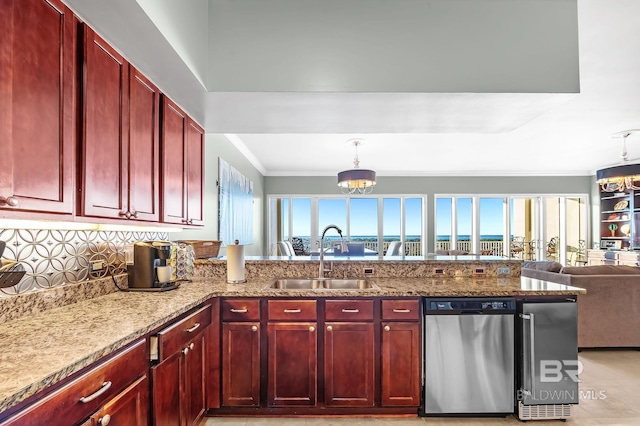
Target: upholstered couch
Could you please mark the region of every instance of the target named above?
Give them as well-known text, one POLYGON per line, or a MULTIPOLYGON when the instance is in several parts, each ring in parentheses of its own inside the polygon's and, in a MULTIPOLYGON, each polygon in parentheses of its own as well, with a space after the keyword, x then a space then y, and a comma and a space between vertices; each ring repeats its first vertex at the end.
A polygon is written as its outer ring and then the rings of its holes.
POLYGON ((574 267, 564 267, 557 262, 522 262, 521 276, 545 280, 582 288, 587 290, 586 294, 578 296, 578 347, 583 348, 614 347, 640 347, 640 267, 620 265, 605 265, 574 267))

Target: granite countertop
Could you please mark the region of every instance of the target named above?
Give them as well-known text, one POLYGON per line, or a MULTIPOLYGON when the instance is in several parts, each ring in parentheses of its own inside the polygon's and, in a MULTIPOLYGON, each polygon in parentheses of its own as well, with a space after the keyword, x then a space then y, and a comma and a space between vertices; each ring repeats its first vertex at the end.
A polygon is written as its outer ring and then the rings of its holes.
POLYGON ((345 297, 380 296, 387 297, 410 296, 512 296, 535 295, 574 295, 586 292, 582 289, 525 277, 503 278, 456 278, 371 278, 380 289, 356 290, 282 290, 264 289, 273 279, 256 279, 244 284, 227 284, 225 280, 201 278, 184 284, 176 290, 160 293, 136 292, 116 292, 0 324, 0 385, 0 413, 31 396, 157 328, 211 298, 225 296, 250 297, 345 297))

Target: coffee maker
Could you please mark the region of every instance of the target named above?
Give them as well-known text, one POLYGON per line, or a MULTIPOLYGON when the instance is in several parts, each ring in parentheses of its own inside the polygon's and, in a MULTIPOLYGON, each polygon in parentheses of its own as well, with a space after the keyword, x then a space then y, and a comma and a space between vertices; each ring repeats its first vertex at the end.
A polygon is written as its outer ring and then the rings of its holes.
POLYGON ((175 281, 171 281, 171 267, 169 263, 172 247, 171 243, 166 241, 149 241, 145 242, 136 242, 133 247, 133 264, 127 266, 129 291, 165 291, 177 288, 180 284, 175 281))

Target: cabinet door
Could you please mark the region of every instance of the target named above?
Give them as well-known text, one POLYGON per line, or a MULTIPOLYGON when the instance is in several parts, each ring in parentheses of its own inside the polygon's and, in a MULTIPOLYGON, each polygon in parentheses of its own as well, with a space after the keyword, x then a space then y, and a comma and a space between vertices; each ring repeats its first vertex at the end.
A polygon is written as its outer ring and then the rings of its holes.
POLYGON ((167 97, 163 97, 162 114, 161 154, 162 158, 162 221, 168 223, 185 224, 187 220, 186 213, 186 186, 185 177, 186 173, 185 146, 187 123, 187 115, 167 97))
POLYGON ((153 400, 153 414, 155 426, 181 426, 185 424, 185 419, 183 401, 182 395, 184 391, 183 388, 184 360, 182 352, 175 352, 161 363, 155 366, 151 370, 151 374, 153 386, 152 390, 153 400))
POLYGON ((124 58, 90 28, 85 25, 84 50, 85 57, 84 82, 84 125, 82 151, 82 216, 125 217, 128 211, 128 196, 127 192, 128 172, 127 168, 128 156, 127 112, 129 93, 128 87, 129 67, 124 58))
MULTIPOLYGON (((0 27, 2 31, 2 41, 0 45, 0 139, 2 148, 0 155, 0 211, 8 210, 73 214, 75 145, 76 141, 75 97, 76 87, 76 20, 70 10, 59 0, 7 0, 2 2, 0 13, 0 27)), ((19 217, 8 213, 0 212, 5 217, 19 217)))
POLYGON ((365 323, 327 322, 325 329, 324 349, 325 365, 325 402, 327 406, 343 406, 347 407, 358 406, 365 406, 369 407, 374 405, 375 377, 375 368, 374 327, 373 323, 365 323))
POLYGON ((190 119, 188 121, 186 143, 187 171, 186 182, 187 187, 186 196, 187 216, 188 224, 193 225, 204 225, 203 217, 203 199, 204 145, 204 133, 203 129, 190 119))
POLYGON ((198 337, 192 341, 189 346, 189 350, 185 355, 185 379, 186 409, 187 425, 195 425, 204 413, 205 409, 205 379, 206 375, 205 370, 205 358, 206 342, 205 337, 206 333, 201 333, 198 337))
POLYGON ((237 323, 223 323, 222 330, 222 405, 227 406, 259 406, 260 402, 260 324, 251 322, 237 323))
POLYGON ((159 105, 160 91, 146 77, 133 67, 130 67, 129 96, 129 145, 128 156, 129 192, 128 209, 134 219, 159 222, 159 105))
POLYGON ((302 323, 268 323, 268 379, 267 402, 269 406, 315 406, 317 401, 317 324, 313 322, 306 322, 302 323))
POLYGON ((110 425, 113 426, 128 426, 132 425, 143 426, 149 424, 149 383, 146 375, 131 385, 108 403, 100 410, 94 414, 86 424, 94 426, 110 425))
POLYGON ((381 401, 383 406, 420 406, 420 330, 418 322, 383 322, 382 326, 381 341, 381 369, 382 373, 381 382, 381 401))

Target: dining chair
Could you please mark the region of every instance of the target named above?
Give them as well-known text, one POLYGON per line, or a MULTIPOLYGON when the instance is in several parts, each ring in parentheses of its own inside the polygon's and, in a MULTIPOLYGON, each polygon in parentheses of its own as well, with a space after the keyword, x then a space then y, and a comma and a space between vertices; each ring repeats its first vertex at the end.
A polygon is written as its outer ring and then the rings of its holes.
POLYGON ((386 254, 385 252, 385 257, 396 256, 398 256, 402 254, 401 249, 402 251, 402 242, 400 241, 392 241, 391 243, 390 241, 386 254))
POLYGON ((287 256, 291 257, 292 256, 296 256, 296 254, 294 250, 290 241, 282 241, 278 242, 278 244, 279 249, 282 256, 287 256))

